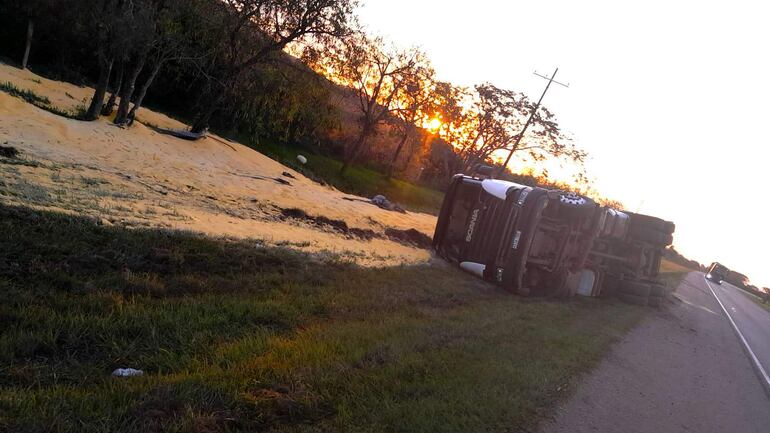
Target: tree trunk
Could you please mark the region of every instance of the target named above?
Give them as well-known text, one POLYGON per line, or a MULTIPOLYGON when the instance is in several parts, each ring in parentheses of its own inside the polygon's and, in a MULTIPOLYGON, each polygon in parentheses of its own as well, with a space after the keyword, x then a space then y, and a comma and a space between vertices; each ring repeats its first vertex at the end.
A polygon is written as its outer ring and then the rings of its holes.
POLYGON ((132 125, 135 119, 137 111, 141 108, 144 99, 149 88, 153 82, 160 70, 162 66, 162 61, 158 61, 151 72, 149 76, 139 90, 133 106, 130 111, 128 115, 128 126, 132 125))
POLYGON ((131 98, 133 95, 138 77, 144 67, 146 56, 142 54, 137 60, 125 84, 121 90, 120 101, 114 122, 117 125, 124 125, 127 121, 130 103, 131 98))
POLYGON ((359 137, 352 148, 344 162, 340 170, 339 174, 344 174, 357 157, 360 151, 364 146, 372 128, 371 126, 367 124, 363 128, 359 137))
POLYGON ((394 169, 399 156, 409 136, 409 132, 407 130, 404 134, 399 143, 391 160, 388 168, 387 177, 389 180, 393 175, 394 169))
POLYGON ((113 63, 113 59, 102 58, 100 61, 100 69, 99 76, 92 100, 86 114, 85 119, 91 121, 98 119, 100 113, 104 102, 104 97, 106 93, 113 63))
POLYGON ((301 123, 298 116, 294 116, 291 121, 287 130, 286 139, 288 143, 295 144, 298 142, 297 138, 297 134, 299 129, 300 123, 301 123))
POLYGON ((118 95, 121 91, 123 83, 123 79, 125 66, 125 62, 121 61, 118 66, 117 75, 113 84, 112 92, 108 101, 104 106, 101 111, 101 116, 108 116, 112 114, 115 108, 116 101, 118 95))
POLYGON ((27 31, 26 44, 21 66, 23 70, 27 68, 32 41, 34 30, 34 23, 32 19, 29 19, 28 22, 27 31))

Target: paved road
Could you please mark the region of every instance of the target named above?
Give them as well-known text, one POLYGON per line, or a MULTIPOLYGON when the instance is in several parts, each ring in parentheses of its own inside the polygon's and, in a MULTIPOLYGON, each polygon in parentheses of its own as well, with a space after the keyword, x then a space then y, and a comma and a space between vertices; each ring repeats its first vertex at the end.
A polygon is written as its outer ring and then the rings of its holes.
MULTIPOLYGON (((663 309, 654 313, 616 345, 598 367, 581 381, 574 395, 558 409, 555 417, 542 425, 540 431, 546 433, 620 432, 627 433, 691 432, 708 433, 770 433, 770 402, 738 338, 700 273, 691 273, 677 290, 672 301, 663 309)), ((753 310, 738 299, 732 299, 729 309, 735 307, 736 316, 744 309, 753 310)), ((727 300, 732 293, 729 287, 721 294, 727 300)))
POLYGON ((759 306, 749 297, 753 296, 724 281, 721 285, 708 283, 730 315, 764 370, 766 374, 770 374, 770 313, 759 306))

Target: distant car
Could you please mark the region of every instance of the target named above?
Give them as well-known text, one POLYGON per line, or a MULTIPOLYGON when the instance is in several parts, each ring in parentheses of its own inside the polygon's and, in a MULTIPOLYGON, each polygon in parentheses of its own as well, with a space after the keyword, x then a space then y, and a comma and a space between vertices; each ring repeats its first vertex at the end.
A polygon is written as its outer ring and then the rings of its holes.
POLYGON ((706 278, 710 281, 720 285, 725 279, 730 272, 728 268, 717 262, 713 262, 709 268, 706 274, 706 278))

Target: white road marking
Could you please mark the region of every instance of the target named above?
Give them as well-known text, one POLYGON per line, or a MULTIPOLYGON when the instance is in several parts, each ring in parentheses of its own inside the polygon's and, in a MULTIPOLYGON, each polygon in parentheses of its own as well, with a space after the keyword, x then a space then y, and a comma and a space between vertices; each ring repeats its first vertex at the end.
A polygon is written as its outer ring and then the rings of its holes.
MULTIPOLYGON (((719 304, 742 343, 753 365, 761 379, 766 392, 770 395, 770 377, 761 364, 759 360, 749 345, 747 341, 733 319, 721 301, 716 294, 708 280, 704 276, 704 280, 712 294, 719 304)), ((733 306, 733 311, 736 311, 733 306)))

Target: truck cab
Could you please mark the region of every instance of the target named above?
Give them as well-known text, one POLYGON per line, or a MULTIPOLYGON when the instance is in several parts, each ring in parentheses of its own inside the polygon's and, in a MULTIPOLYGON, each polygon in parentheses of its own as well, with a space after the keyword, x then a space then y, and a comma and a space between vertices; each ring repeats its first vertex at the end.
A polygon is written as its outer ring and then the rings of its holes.
POLYGON ((527 186, 507 181, 456 174, 450 185, 440 212, 434 236, 433 247, 437 254, 458 265, 461 269, 502 287, 506 290, 523 295, 553 295, 564 289, 570 270, 582 269, 598 229, 596 216, 600 209, 591 199, 569 192, 527 186))

